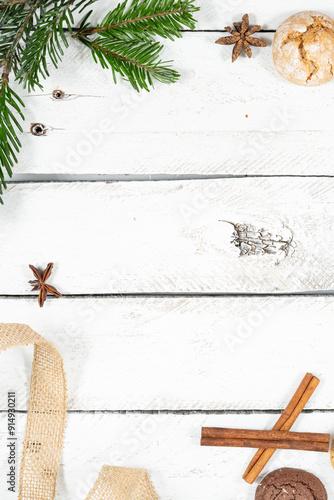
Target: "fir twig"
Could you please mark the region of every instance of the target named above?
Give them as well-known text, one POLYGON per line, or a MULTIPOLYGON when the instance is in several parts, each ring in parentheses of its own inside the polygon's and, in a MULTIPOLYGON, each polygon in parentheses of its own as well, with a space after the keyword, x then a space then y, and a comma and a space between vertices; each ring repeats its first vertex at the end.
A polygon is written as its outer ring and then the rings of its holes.
POLYGON ((195 0, 125 0, 105 16, 102 22, 96 26, 91 26, 88 21, 92 11, 85 14, 75 35, 73 31, 73 12, 77 10, 81 12, 91 6, 96 0, 0 0, 0 73, 0 125, 0 203, 3 188, 6 188, 5 173, 11 176, 21 145, 18 135, 23 130, 19 121, 24 119, 23 111, 24 105, 22 101, 9 84, 9 77, 12 73, 16 80, 30 91, 42 86, 41 80, 49 76, 49 61, 57 68, 68 44, 68 38, 64 32, 66 27, 71 36, 89 48, 96 62, 100 63, 102 67, 111 69, 116 83, 116 74, 129 81, 133 88, 149 90, 155 80, 164 83, 173 83, 180 77, 179 73, 171 68, 170 61, 164 62, 159 57, 164 46, 153 38, 157 36, 172 39, 182 36, 181 29, 194 29, 195 23, 193 15, 198 9, 195 5, 195 0))
POLYGON ((20 70, 17 75, 17 79, 30 91, 35 89, 35 85, 41 88, 40 77, 45 79, 49 76, 49 72, 47 64, 47 57, 48 55, 53 65, 56 69, 64 53, 63 48, 68 48, 68 41, 63 29, 66 27, 71 35, 74 21, 72 12, 86 4, 92 4, 94 0, 81 0, 73 7, 74 0, 61 0, 59 4, 53 0, 49 0, 43 7, 43 12, 36 23, 36 27, 28 41, 25 49, 22 53, 20 70))
POLYGON ((22 38, 26 38, 30 32, 32 19, 41 0, 36 0, 30 7, 28 11, 24 8, 24 4, 15 4, 13 9, 8 8, 4 9, 3 13, 0 19, 0 26, 4 24, 0 44, 0 65, 6 68, 9 73, 12 69, 16 72, 19 61, 19 57, 22 53, 22 46, 21 44, 22 38), (15 13, 15 22, 10 16, 15 13))
POLYGON ((153 78, 163 83, 169 83, 174 82, 179 78, 179 74, 170 67, 168 62, 164 63, 159 59, 159 54, 164 47, 157 42, 151 43, 144 41, 130 41, 125 45, 122 40, 118 40, 106 34, 92 42, 85 40, 86 45, 90 46, 95 61, 100 63, 103 68, 111 67, 116 82, 116 72, 120 73, 122 77, 126 78, 137 91, 141 88, 147 90, 153 85, 153 78))
MULTIPOLYGON (((0 41, 0 66, 3 68, 0 83, 0 195, 2 194, 2 187, 6 188, 6 183, 3 170, 4 168, 8 175, 12 178, 12 168, 17 161, 17 154, 21 146, 17 133, 23 131, 17 117, 24 119, 22 111, 24 104, 17 94, 9 87, 9 75, 12 70, 16 73, 22 51, 21 42, 28 34, 31 28, 32 19, 41 0, 35 0, 27 11, 24 4, 16 4, 1 10, 1 26, 3 21, 7 23, 3 29, 2 37, 0 41), (13 23, 13 21, 10 17, 10 12, 15 14, 17 23, 13 23)), ((0 202, 2 203, 1 195, 0 202)))
MULTIPOLYGON (((6 182, 2 168, 4 168, 9 176, 12 177, 12 168, 17 161, 16 153, 19 152, 21 145, 20 141, 17 136, 17 131, 23 132, 22 128, 15 115, 16 114, 24 121, 24 117, 22 111, 24 105, 22 101, 16 93, 9 86, 8 72, 5 67, 0 80, 0 196, 2 193, 2 187, 6 188, 6 182)), ((0 203, 3 203, 1 196, 0 197, 0 203)))
POLYGON ((156 35, 172 39, 182 36, 181 29, 185 28, 194 29, 196 21, 193 17, 193 13, 199 10, 194 4, 194 0, 133 0, 129 8, 126 0, 105 16, 101 24, 94 28, 86 26, 79 30, 75 37, 86 36, 107 31, 111 33, 116 37, 131 36, 147 37, 151 38, 156 35))
POLYGON ((104 68, 108 67, 112 69, 115 82, 117 73, 129 81, 137 91, 141 89, 148 90, 153 84, 154 79, 164 83, 171 83, 176 82, 180 75, 170 67, 169 62, 163 62, 158 58, 163 47, 158 43, 154 41, 154 36, 158 36, 171 39, 182 36, 181 28, 194 29, 195 23, 193 15, 198 9, 194 4, 194 0, 133 0, 129 6, 127 0, 119 5, 105 17, 101 24, 96 27, 91 27, 87 22, 87 18, 84 19, 78 32, 73 36, 90 48, 95 61, 100 63, 104 68), (89 40, 92 35, 93 40, 89 40))
POLYGON ((0 9, 4 9, 5 8, 10 7, 17 4, 24 4, 29 2, 31 0, 7 0, 0 3, 0 9))

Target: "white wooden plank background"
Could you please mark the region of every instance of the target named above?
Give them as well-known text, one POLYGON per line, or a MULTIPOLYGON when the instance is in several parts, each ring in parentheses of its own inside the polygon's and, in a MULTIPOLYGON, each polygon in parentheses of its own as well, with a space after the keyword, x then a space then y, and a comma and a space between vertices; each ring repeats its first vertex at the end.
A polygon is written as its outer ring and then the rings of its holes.
MULTIPOLYGON (((16 174, 133 174, 196 174, 333 175, 333 122, 330 118, 334 113, 333 83, 319 87, 307 88, 293 85, 280 77, 273 65, 271 48, 255 49, 253 60, 242 57, 235 63, 231 64, 231 47, 223 47, 214 43, 219 33, 187 33, 182 40, 166 43, 164 55, 167 59, 174 58, 176 67, 183 76, 178 84, 169 86, 158 84, 155 92, 136 94, 127 83, 113 85, 109 71, 103 70, 96 65, 88 51, 72 40, 63 62, 58 70, 51 69, 51 78, 46 81, 44 93, 39 92, 24 98, 27 108, 22 152, 16 174), (30 134, 30 123, 43 123, 47 129, 47 136, 35 137, 30 134), (52 91, 59 86, 69 97, 57 102, 51 98, 52 91)), ((267 33, 262 35, 271 45, 272 33, 267 33)))
MULTIPOLYGON (((271 428, 277 419, 277 415, 100 415, 71 415, 69 417, 59 481, 58 498, 62 500, 84 500, 88 491, 95 481, 102 465, 130 466, 148 469, 161 500, 201 500, 205 499, 240 500, 253 500, 257 484, 251 486, 242 480, 242 475, 255 450, 243 449, 204 448, 199 445, 201 427, 205 425, 212 426, 250 428, 271 428)), ((330 499, 334 496, 334 476, 328 454, 280 450, 274 456, 260 477, 280 467, 297 467, 305 469, 317 475, 323 481, 330 499)), ((299 431, 328 432, 333 431, 333 414, 310 414, 301 416, 294 428, 299 431)), ((0 423, 0 463, 4 462, 6 458, 4 445, 6 418, 1 414, 0 423)), ((0 485, 3 500, 11 500, 16 496, 9 492, 5 493, 3 473, 0 485)), ((23 431, 25 418, 21 417, 19 421, 19 428, 23 431)))
POLYGON ((331 248, 334 242, 333 223, 334 217, 333 180, 326 178, 247 178, 233 179, 158 182, 13 184, 6 194, 6 205, 1 211, 2 244, 0 250, 0 294, 29 294, 28 280, 32 277, 27 264, 46 264, 45 259, 55 261, 56 269, 54 283, 66 294, 104 293, 217 292, 294 292, 334 289, 331 248), (285 259, 283 255, 246 256, 239 258, 240 250, 231 243, 233 226, 220 220, 250 224, 287 238, 293 233, 294 247, 285 259))
MULTIPOLYGON (((333 175, 333 153, 334 131, 284 131, 280 132, 250 131, 172 132, 140 132, 120 133, 116 131, 108 134, 90 131, 86 118, 82 121, 85 131, 53 130, 44 137, 34 137, 27 133, 23 137, 23 148, 19 165, 15 168, 14 180, 23 175, 79 175, 83 178, 89 175, 179 175, 333 175), (59 150, 59 144, 64 145, 64 149, 59 150), (53 154, 50 160, 50 150, 53 154)), ((149 118, 148 123, 152 123, 153 119, 149 118)), ((220 125, 217 121, 217 130, 220 125)))
MULTIPOLYGON (((334 107, 332 83, 318 87, 305 87, 293 85, 278 75, 273 62, 271 47, 254 49, 254 58, 240 57, 236 63, 231 63, 231 47, 224 47, 214 43, 220 33, 188 33, 180 40, 165 43, 164 56, 174 58, 174 65, 182 74, 181 80, 175 85, 157 84, 156 91, 137 93, 125 82, 120 85, 112 84, 110 71, 101 69, 93 60, 88 49, 83 48, 73 39, 59 70, 52 70, 52 75, 46 82, 44 95, 39 91, 26 98, 27 108, 26 132, 30 129, 30 121, 41 122, 52 128, 79 131, 99 127, 113 130, 117 132, 170 131, 191 132, 260 130, 269 131, 296 130, 332 130, 333 126, 328 114, 334 107), (50 99, 50 93, 59 86, 69 95, 68 99, 57 101, 50 99), (103 127, 103 121, 109 118, 109 127, 103 127), (87 72, 95 77, 87 78, 87 72)), ((273 37, 272 32, 261 35, 270 45, 273 37)))
MULTIPOLYGON (((16 299, 0 300, 1 320, 5 322, 15 321, 27 324, 53 342, 63 355, 67 372, 70 410, 227 410, 281 409, 285 407, 306 372, 310 371, 321 378, 321 384, 309 403, 308 409, 334 409, 333 379, 334 369, 331 357, 324 355, 334 349, 332 330, 334 310, 334 297, 310 297, 166 298, 61 299, 50 301, 40 313, 35 299, 21 299, 19 310, 16 299)), ((17 391, 20 409, 27 409, 27 403, 32 349, 12 349, 0 356, 0 371, 4 386, 17 391)), ((0 409, 6 408, 6 393, 1 393, 0 409)))
MULTIPOLYGON (((307 10, 316 10, 334 17, 334 9, 332 4, 327 0, 319 0, 315 3, 310 0, 294 0, 294 2, 287 0, 283 0, 279 3, 269 2, 265 0, 249 0, 246 4, 241 0, 228 0, 224 2, 220 0, 209 0, 202 2, 198 0, 196 4, 202 8, 196 15, 198 22, 196 28, 202 30, 217 29, 221 30, 227 25, 231 25, 232 21, 240 20, 242 15, 247 12, 251 15, 251 24, 261 24, 263 29, 276 29, 281 22, 291 15, 297 12, 307 10)), ((104 0, 98 0, 94 7, 94 13, 91 20, 97 23, 101 21, 104 16, 113 6, 116 2, 112 4, 108 3, 104 0)))
MULTIPOLYGON (((172 60, 182 75, 180 83, 170 86, 157 85, 154 92, 136 95, 125 82, 114 86, 110 73, 96 66, 89 53, 73 40, 58 71, 52 69, 44 90, 24 97, 27 107, 23 149, 16 171, 19 180, 67 180, 69 174, 74 183, 13 183, 5 196, 5 207, 0 209, 0 293, 9 297, 0 299, 0 321, 25 322, 58 346, 64 357, 68 380, 70 414, 57 498, 83 500, 103 463, 148 468, 162 500, 250 500, 256 491, 240 479, 253 451, 199 448, 201 425, 260 428, 270 428, 278 417, 269 411, 282 409, 306 371, 313 371, 322 382, 306 408, 313 411, 298 418, 295 430, 333 433, 332 363, 333 273, 333 220, 332 179, 318 176, 333 176, 333 83, 312 90, 291 85, 277 74, 270 55, 274 29, 292 13, 315 8, 334 17, 333 5, 326 0, 271 3, 264 0, 251 0, 246 7, 241 0, 201 2, 197 31, 174 43, 166 42, 163 58, 172 60), (292 229, 296 246, 286 259, 267 256, 238 258, 238 249, 231 244, 232 226, 217 222, 221 219, 250 223, 276 232, 285 225, 292 229), (255 49, 252 61, 243 57, 231 65, 231 48, 214 45, 224 27, 239 19, 247 10, 252 24, 259 23, 266 32, 260 34, 268 43, 268 49, 255 49), (52 283, 71 298, 48 301, 43 311, 30 296, 28 264, 45 265, 50 259, 56 262, 52 283), (174 178, 171 176, 284 176, 280 178, 252 178, 163 182, 77 183, 104 175, 105 179, 174 178), (326 290, 329 296, 277 297, 203 297, 202 293, 300 292, 326 290), (198 297, 109 297, 116 293, 197 293, 198 297), (30 132, 30 123, 41 122, 48 128, 45 137, 33 137, 30 132), (50 93, 59 86, 67 95, 63 101, 52 100, 50 93), (246 415, 239 412, 256 409, 264 414, 246 415), (226 410, 234 414, 214 415, 209 412, 226 410), (201 413, 181 415, 181 410, 196 410, 201 413), (105 293, 105 298, 88 296, 105 293)), ((15 388, 21 409, 26 408, 32 349, 11 350, 0 357, 0 375, 3 381, 0 397, 0 468, 6 472, 6 392, 15 388)), ((271 462, 264 473, 282 466, 301 467, 320 476, 332 498, 334 491, 333 472, 326 454, 281 451, 271 462)), ((96 23, 114 5, 98 0, 92 20, 96 23)), ((0 477, 1 499, 14 498, 6 492, 3 473, 0 477)), ((22 439, 25 415, 19 416, 19 432, 22 439)))

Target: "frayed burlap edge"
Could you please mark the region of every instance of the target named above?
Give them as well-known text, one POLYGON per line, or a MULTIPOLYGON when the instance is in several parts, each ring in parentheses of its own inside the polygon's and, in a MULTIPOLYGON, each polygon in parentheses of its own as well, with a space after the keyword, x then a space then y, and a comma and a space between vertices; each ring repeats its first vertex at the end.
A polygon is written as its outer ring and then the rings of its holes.
POLYGON ((101 470, 98 479, 90 492, 86 500, 158 500, 158 497, 151 482, 148 474, 146 470, 138 469, 133 469, 121 467, 113 467, 104 465, 101 470))
MULTIPOLYGON (((34 345, 34 353, 27 420, 21 460, 18 500, 55 500, 57 483, 66 423, 67 395, 66 379, 62 357, 56 348, 28 326, 19 324, 0 324, 0 352, 12 347, 34 345)), ((146 470, 117 467, 103 466, 96 483, 88 495, 87 500, 159 500, 146 470)))

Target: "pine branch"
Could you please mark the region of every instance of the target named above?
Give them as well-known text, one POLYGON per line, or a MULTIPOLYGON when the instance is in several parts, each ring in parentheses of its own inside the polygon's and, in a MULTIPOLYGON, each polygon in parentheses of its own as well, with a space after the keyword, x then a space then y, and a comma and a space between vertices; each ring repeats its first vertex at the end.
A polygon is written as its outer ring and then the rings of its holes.
POLYGON ((94 28, 86 24, 81 27, 75 37, 89 36, 98 33, 107 32, 111 33, 118 38, 132 38, 136 36, 142 38, 151 39, 155 35, 171 39, 182 36, 180 30, 185 28, 194 29, 196 22, 192 14, 200 9, 194 6, 194 0, 133 0, 131 4, 127 8, 128 2, 126 0, 105 16, 101 24, 94 28))
POLYGON ((0 68, 2 72, 0 76, 0 204, 2 191, 6 187, 5 174, 12 176, 12 169, 17 160, 17 155, 21 146, 18 134, 23 131, 19 120, 24 119, 23 113, 24 103, 9 85, 9 76, 12 72, 15 77, 29 92, 37 86, 41 88, 41 80, 49 76, 49 61, 57 68, 69 41, 64 32, 66 27, 72 37, 89 47, 96 62, 100 63, 103 68, 111 68, 115 83, 117 74, 128 81, 138 91, 142 89, 149 90, 155 80, 165 83, 175 82, 181 76, 170 67, 170 61, 162 62, 160 56, 163 46, 153 38, 159 36, 173 40, 180 36, 183 28, 193 29, 196 24, 192 14, 199 10, 194 4, 195 0, 126 0, 106 15, 101 24, 96 27, 91 26, 88 21, 92 10, 84 15, 77 33, 73 34, 73 12, 77 10, 82 11, 93 4, 97 0, 0 0, 0 68))
POLYGON ((17 4, 24 4, 29 2, 31 0, 6 0, 0 3, 0 9, 5 9, 3 8, 11 7, 17 4))
MULTIPOLYGON (((64 22, 70 30, 73 23, 73 18, 70 8, 74 1, 45 0, 38 16, 37 11, 42 0, 27 1, 19 0, 8 0, 0 4, 0 24, 1 28, 0 39, 0 67, 4 67, 0 83, 0 196, 6 185, 4 170, 11 178, 13 165, 17 162, 17 154, 21 146, 17 133, 23 131, 18 118, 24 119, 22 111, 24 104, 14 91, 9 87, 8 80, 11 69, 18 80, 28 86, 29 92, 36 84, 40 86, 39 79, 40 75, 48 76, 46 57, 48 53, 51 60, 56 67, 62 53, 61 41, 66 47, 68 44, 63 29, 64 22)), ((73 9, 92 3, 92 0, 80 0, 73 9)))
MULTIPOLYGON (((24 4, 7 5, 6 8, 0 10, 0 24, 3 28, 1 33, 0 46, 0 65, 3 69, 0 81, 0 194, 2 194, 2 187, 6 188, 6 183, 3 168, 11 178, 12 174, 12 168, 17 161, 16 153, 18 153, 21 146, 17 133, 23 131, 18 118, 24 119, 22 111, 24 104, 17 94, 9 87, 9 75, 12 70, 16 73, 19 65, 20 57, 22 53, 22 42, 28 36, 36 10, 39 4, 40 0, 35 0, 27 10, 24 4)), ((2 203, 1 196, 0 201, 2 203)))
MULTIPOLYGON (((12 168, 17 161, 16 153, 19 152, 21 145, 20 141, 17 136, 17 132, 24 132, 17 118, 18 116, 24 121, 24 117, 22 111, 24 104, 17 94, 9 87, 8 72, 5 66, 0 81, 0 196, 2 193, 2 187, 7 188, 3 168, 4 168, 9 176, 12 177, 12 168)), ((1 196, 0 197, 0 203, 3 203, 1 196)))
POLYGON ((94 0, 82 0, 73 8, 74 0, 70 0, 57 2, 50 0, 43 6, 43 11, 36 24, 36 27, 28 41, 25 49, 23 50, 20 63, 21 65, 17 78, 24 87, 28 86, 28 91, 34 90, 36 85, 41 89, 40 77, 45 79, 49 76, 49 72, 47 64, 48 55, 53 65, 56 69, 64 53, 64 48, 68 48, 68 40, 64 32, 64 26, 68 29, 70 34, 72 34, 72 26, 74 23, 73 12, 81 7, 85 8, 87 4, 92 4, 94 0))
POLYGON ((164 83, 173 83, 179 78, 179 74, 170 67, 169 63, 164 63, 158 58, 163 46, 153 40, 156 35, 173 40, 176 37, 181 37, 181 29, 186 27, 192 30, 196 24, 192 14, 198 10, 194 5, 194 0, 132 0, 131 4, 126 0, 118 6, 104 18, 101 24, 93 29, 87 22, 87 17, 83 20, 77 34, 73 36, 90 48, 96 62, 100 62, 103 68, 109 67, 113 70, 114 81, 116 81, 116 73, 127 79, 136 90, 143 89, 148 90, 153 84, 154 79, 164 83), (93 40, 89 39, 93 34, 93 40))
POLYGON ((99 62, 103 68, 112 68, 115 83, 116 81, 116 73, 119 73, 124 78, 128 80, 135 90, 144 89, 149 91, 149 86, 153 86, 153 79, 157 80, 163 83, 170 83, 174 82, 179 78, 179 74, 171 68, 168 63, 162 63, 158 56, 164 47, 157 42, 151 42, 134 40, 130 41, 125 44, 123 40, 118 40, 106 33, 92 42, 86 39, 82 40, 91 49, 95 62, 99 62))
POLYGON ((16 4, 1 11, 0 24, 3 28, 3 32, 1 33, 0 50, 0 65, 7 68, 8 72, 12 70, 16 73, 18 66, 19 59, 22 54, 22 42, 24 42, 29 34, 31 28, 33 17, 41 0, 35 0, 27 11, 25 8, 25 4, 16 4))

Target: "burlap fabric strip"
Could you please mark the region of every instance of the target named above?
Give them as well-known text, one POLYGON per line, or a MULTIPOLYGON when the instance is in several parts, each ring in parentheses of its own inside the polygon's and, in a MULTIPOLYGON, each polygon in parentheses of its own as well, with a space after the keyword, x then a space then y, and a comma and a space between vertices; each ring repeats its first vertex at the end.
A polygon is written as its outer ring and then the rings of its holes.
MULTIPOLYGON (((66 425, 67 392, 66 379, 62 357, 56 348, 26 325, 14 324, 0 324, 0 352, 12 347, 34 344, 34 353, 27 420, 21 460, 18 500, 55 500, 57 481, 66 425)), ((147 471, 139 469, 132 469, 117 467, 103 466, 96 483, 88 495, 87 500, 159 500, 150 479, 147 471)))

